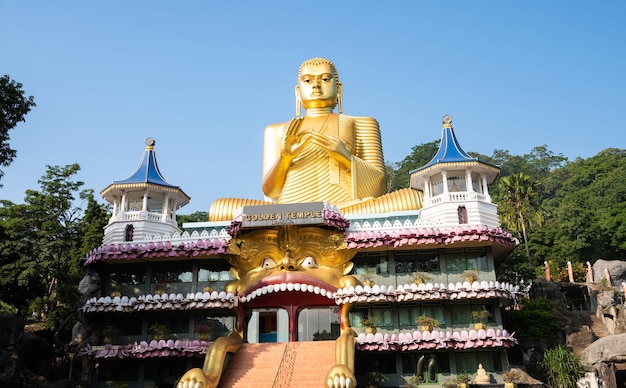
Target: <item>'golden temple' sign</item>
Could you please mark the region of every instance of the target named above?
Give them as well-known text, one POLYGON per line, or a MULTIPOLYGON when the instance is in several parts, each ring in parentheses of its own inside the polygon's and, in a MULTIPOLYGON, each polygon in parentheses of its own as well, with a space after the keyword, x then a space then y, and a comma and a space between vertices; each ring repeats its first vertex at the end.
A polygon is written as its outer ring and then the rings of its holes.
POLYGON ((264 205, 243 207, 242 216, 242 228, 246 228, 266 226, 289 225, 311 225, 324 224, 324 203, 320 202, 314 202, 312 203, 290 204, 264 205))

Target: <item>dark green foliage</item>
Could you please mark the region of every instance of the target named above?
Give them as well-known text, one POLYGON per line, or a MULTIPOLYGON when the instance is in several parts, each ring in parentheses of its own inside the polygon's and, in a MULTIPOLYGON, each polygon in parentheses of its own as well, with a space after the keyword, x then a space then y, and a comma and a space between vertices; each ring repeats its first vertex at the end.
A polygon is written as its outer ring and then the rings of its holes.
POLYGON ((80 232, 82 236, 82 242, 80 251, 80 255, 83 256, 90 252, 93 249, 101 245, 104 234, 104 228, 107 224, 110 217, 107 205, 99 204, 94 197, 93 190, 89 189, 81 193, 81 198, 87 200, 87 206, 81 221, 81 228, 80 232))
POLYGON ((194 222, 204 222, 208 221, 208 212, 200 211, 198 211, 188 215, 176 215, 177 223, 179 228, 182 229, 182 227, 183 223, 194 222))
POLYGON ((557 341, 560 327, 556 320, 555 303, 543 297, 531 300, 525 298, 522 302, 523 308, 519 310, 512 310, 512 317, 513 329, 517 338, 539 338, 557 341))
POLYGON ((583 263, 600 259, 626 259, 626 150, 607 149, 588 159, 579 159, 556 171, 546 181, 547 186, 553 187, 553 194, 542 203, 549 216, 548 222, 531 237, 531 242, 537 254, 548 259, 557 258, 562 260, 583 263))
POLYGON ((15 204, 3 200, 0 209, 0 271, 0 301, 15 307, 20 314, 33 313, 40 317, 44 314, 47 319, 46 324, 51 328, 58 328, 61 323, 71 317, 73 308, 78 296, 77 287, 82 275, 82 270, 78 265, 78 260, 84 252, 82 247, 94 244, 100 245, 104 226, 108 215, 104 207, 96 203, 91 190, 79 192, 83 182, 71 180, 80 169, 77 163, 63 167, 55 166, 48 166, 45 175, 39 180, 40 191, 26 190, 25 204, 15 204), (87 210, 83 217, 82 208, 74 203, 77 195, 82 199, 87 199, 87 210))
POLYGON ((400 162, 395 164, 395 169, 393 173, 388 172, 389 186, 389 191, 395 191, 399 189, 409 187, 409 183, 410 171, 420 168, 429 162, 435 155, 439 147, 440 140, 437 140, 432 142, 414 146, 411 151, 412 152, 400 162))
MULTIPOLYGON (((36 105, 32 96, 26 97, 21 84, 10 79, 9 75, 5 75, 0 78, 0 165, 8 167, 16 155, 16 150, 12 149, 9 144, 10 137, 9 132, 12 129, 20 122, 25 121, 24 116, 36 105)), ((5 173, 0 169, 0 180, 5 173)))

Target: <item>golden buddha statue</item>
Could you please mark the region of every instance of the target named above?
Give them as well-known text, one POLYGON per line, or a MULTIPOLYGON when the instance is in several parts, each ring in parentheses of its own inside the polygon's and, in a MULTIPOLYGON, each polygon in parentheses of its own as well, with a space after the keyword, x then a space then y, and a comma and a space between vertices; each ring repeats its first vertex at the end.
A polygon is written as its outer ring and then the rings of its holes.
POLYGON ((335 67, 331 61, 321 58, 315 58, 306 61, 301 65, 295 90, 296 98, 296 116, 291 121, 267 126, 264 136, 263 175, 262 188, 266 201, 231 198, 219 199, 213 203, 209 212, 209 221, 230 220, 233 216, 233 212, 242 206, 283 203, 326 202, 336 205, 344 214, 363 213, 373 213, 417 209, 422 206, 422 192, 412 189, 405 189, 387 194, 387 184, 379 125, 375 119, 370 117, 355 117, 342 114, 342 85, 335 67), (301 106, 306 109, 305 117, 300 117, 301 106), (338 114, 333 111, 338 106, 338 114))

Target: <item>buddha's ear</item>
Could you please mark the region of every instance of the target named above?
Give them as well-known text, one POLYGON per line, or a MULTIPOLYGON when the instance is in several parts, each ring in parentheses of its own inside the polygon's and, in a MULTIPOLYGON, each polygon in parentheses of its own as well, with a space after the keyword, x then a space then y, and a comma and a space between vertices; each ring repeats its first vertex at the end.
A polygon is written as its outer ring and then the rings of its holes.
POLYGON ((296 108, 296 115, 298 118, 301 114, 301 106, 300 91, 299 84, 295 86, 295 90, 296 108))
POLYGON ((347 275, 348 274, 352 271, 354 264, 355 263, 349 262, 347 263, 345 263, 343 269, 343 275, 347 275))
POLYGON ((337 88, 337 103, 338 113, 341 114, 343 113, 342 91, 342 84, 338 82, 336 86, 337 88))

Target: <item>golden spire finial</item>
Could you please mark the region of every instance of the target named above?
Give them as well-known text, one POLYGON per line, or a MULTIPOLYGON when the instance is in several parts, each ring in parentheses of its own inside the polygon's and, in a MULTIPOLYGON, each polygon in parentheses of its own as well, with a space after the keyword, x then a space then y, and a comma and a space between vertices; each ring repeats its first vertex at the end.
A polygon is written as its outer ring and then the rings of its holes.
POLYGON ((445 115, 442 117, 443 128, 452 128, 452 119, 451 115, 447 114, 445 115))

